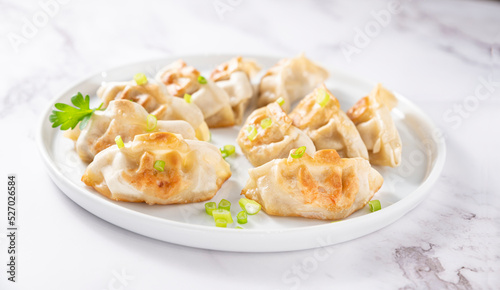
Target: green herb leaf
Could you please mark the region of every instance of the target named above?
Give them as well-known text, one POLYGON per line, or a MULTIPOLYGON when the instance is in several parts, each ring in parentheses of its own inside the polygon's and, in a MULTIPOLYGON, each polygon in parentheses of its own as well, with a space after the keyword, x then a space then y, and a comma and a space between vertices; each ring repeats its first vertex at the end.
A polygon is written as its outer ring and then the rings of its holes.
POLYGON ((63 130, 74 129, 79 122, 80 124, 80 129, 83 129, 87 124, 90 118, 95 111, 96 110, 101 110, 102 103, 97 109, 90 109, 90 98, 87 94, 85 97, 79 92, 71 98, 71 102, 75 107, 62 103, 56 103, 55 108, 60 111, 53 110, 49 118, 53 128, 60 126, 60 129, 63 130))

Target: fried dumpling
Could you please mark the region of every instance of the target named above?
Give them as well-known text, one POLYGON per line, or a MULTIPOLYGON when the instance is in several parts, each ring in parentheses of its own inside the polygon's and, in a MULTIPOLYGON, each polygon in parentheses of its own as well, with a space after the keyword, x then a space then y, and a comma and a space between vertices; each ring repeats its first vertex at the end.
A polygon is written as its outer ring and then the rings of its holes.
POLYGON ((230 104, 233 111, 236 124, 240 124, 247 105, 254 94, 253 86, 250 79, 255 76, 260 71, 260 67, 253 61, 244 59, 240 56, 232 59, 218 66, 211 74, 210 79, 216 83, 220 87, 224 89, 230 98, 230 104))
POLYGON ((255 110, 248 118, 239 133, 237 140, 242 151, 251 164, 255 166, 259 166, 274 159, 286 157, 291 149, 306 146, 306 152, 310 154, 314 153, 316 149, 312 141, 304 132, 292 125, 292 121, 277 103, 270 103, 265 107, 255 110))
POLYGON ((370 163, 373 165, 378 165, 395 167, 400 165, 401 161, 402 147, 402 143, 399 134, 392 118, 390 112, 397 104, 397 99, 391 92, 387 90, 379 83, 369 95, 359 100, 347 113, 356 126, 368 150, 370 163))
POLYGON ((183 120, 189 123, 195 130, 196 136, 199 140, 208 141, 210 137, 208 127, 204 120, 203 115, 199 108, 195 105, 187 102, 182 99, 173 97, 169 94, 166 88, 163 84, 152 81, 148 81, 148 83, 143 85, 138 85, 133 81, 128 82, 112 82, 102 85, 97 92, 98 97, 102 100, 105 109, 111 101, 121 99, 134 101, 144 107, 148 113, 155 115, 160 120, 183 120))
POLYGON ((345 218, 354 212, 364 207, 382 185, 384 179, 376 170, 372 168, 367 160, 360 158, 340 158, 335 150, 328 149, 317 151, 312 158, 306 153, 300 158, 295 159, 291 157, 274 160, 256 168, 249 169, 249 179, 241 193, 248 198, 254 200, 261 204, 263 209, 267 214, 281 216, 299 216, 308 218, 332 220, 345 218))
POLYGON ((340 156, 344 158, 361 157, 368 160, 368 152, 354 124, 344 112, 340 109, 340 105, 338 101, 328 89, 323 84, 305 97, 289 115, 292 120, 294 125, 305 132, 311 139, 314 143, 316 150, 329 149, 335 149, 340 156))
POLYGON ((161 120, 157 121, 155 127, 151 126, 148 131, 148 113, 141 105, 127 100, 111 101, 105 111, 96 111, 89 120, 84 129, 80 131, 79 135, 75 141, 75 148, 78 154, 83 161, 88 162, 92 161, 95 155, 101 151, 115 144, 115 139, 119 134, 124 142, 132 141, 136 135, 152 132, 168 132, 182 135, 186 139, 195 139, 195 134, 194 130, 190 124, 184 121, 169 121, 161 120))
POLYGON ((166 86, 170 94, 177 97, 182 97, 186 94, 192 94, 200 88, 200 84, 198 82, 198 77, 200 76, 200 72, 192 66, 188 66, 183 60, 180 59, 165 67, 158 72, 155 78, 166 86))
POLYGON ((201 110, 205 119, 205 121, 210 128, 226 127, 235 125, 235 119, 230 102, 230 98, 226 91, 210 80, 206 80, 206 84, 201 84, 201 88, 192 94, 192 102, 198 106, 201 110))
POLYGON ((179 135, 163 132, 157 132, 148 134, 137 135, 132 142, 128 143, 121 149, 114 145, 102 151, 96 155, 93 162, 89 164, 82 178, 83 182, 105 196, 114 200, 134 202, 145 202, 149 204, 173 204, 197 202, 204 201, 212 198, 224 183, 231 175, 229 164, 224 160, 218 148, 210 143, 194 140, 185 140, 179 135))
POLYGON ((323 68, 313 62, 303 54, 289 59, 283 59, 274 66, 268 70, 261 80, 259 88, 258 105, 259 107, 275 101, 281 97, 285 100, 283 107, 287 113, 290 109, 292 103, 308 94, 316 87, 328 78, 328 72, 323 68))

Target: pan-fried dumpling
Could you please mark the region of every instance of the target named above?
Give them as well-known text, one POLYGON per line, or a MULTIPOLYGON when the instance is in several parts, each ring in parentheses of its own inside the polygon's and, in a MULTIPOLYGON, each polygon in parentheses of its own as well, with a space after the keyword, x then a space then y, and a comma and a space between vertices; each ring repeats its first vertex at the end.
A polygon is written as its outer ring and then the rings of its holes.
POLYGON ((186 64, 183 60, 180 59, 165 67, 158 72, 155 78, 159 81, 166 85, 169 93, 174 96, 178 97, 182 97, 186 94, 192 94, 200 88, 200 84, 198 82, 198 77, 200 76, 200 72, 193 67, 186 64))
POLYGON ((380 84, 378 84, 367 97, 360 99, 347 113, 356 126, 368 150, 370 163, 373 165, 378 165, 395 167, 400 165, 402 150, 402 143, 399 134, 392 118, 390 112, 397 104, 397 98, 380 84))
POLYGON ((368 153, 365 145, 356 127, 346 114, 340 109, 340 105, 338 101, 328 89, 323 84, 303 99, 299 103, 289 116, 293 120, 293 124, 307 134, 315 144, 316 150, 329 149, 335 149, 341 157, 346 158, 361 157, 368 160, 368 153))
POLYGON ((205 121, 210 128, 226 127, 235 125, 235 119, 230 102, 230 98, 226 91, 210 80, 206 80, 206 84, 201 84, 201 88, 192 94, 192 102, 198 106, 201 110, 205 119, 205 121))
POLYGON ((300 158, 295 159, 291 157, 274 160, 263 165, 249 170, 250 177, 241 193, 248 198, 254 200, 261 204, 263 209, 267 214, 281 216, 299 216, 309 218, 333 220, 345 218, 354 212, 364 207, 382 185, 384 179, 376 170, 372 168, 367 160, 360 158, 340 158, 336 151, 329 149, 317 151, 312 158, 306 153, 300 158))
POLYGON ((281 97, 285 100, 283 107, 287 113, 290 109, 292 103, 308 94, 316 87, 328 78, 328 72, 323 68, 313 62, 303 54, 289 59, 283 59, 274 66, 268 70, 261 80, 259 88, 258 106, 263 106, 275 101, 281 97))
POLYGON ((184 121, 169 121, 161 120, 157 121, 156 126, 148 131, 148 113, 142 106, 136 103, 125 100, 111 101, 105 111, 95 111, 85 127, 80 133, 78 137, 75 141, 75 147, 78 154, 83 161, 88 162, 92 161, 95 155, 101 151, 115 144, 115 139, 119 134, 124 142, 132 141, 136 135, 152 132, 169 132, 182 135, 186 139, 195 139, 195 134, 194 130, 190 124, 184 121))
POLYGON ((113 100, 121 99, 134 101, 144 107, 148 113, 155 115, 160 120, 183 120, 187 122, 194 128, 198 139, 204 141, 208 141, 210 137, 208 127, 204 120, 203 115, 199 108, 195 105, 187 102, 182 99, 173 97, 168 93, 166 88, 163 84, 152 81, 148 81, 148 83, 143 85, 138 85, 133 81, 129 82, 112 82, 102 85, 97 92, 98 97, 103 101, 104 109, 108 106, 109 102, 113 100))
POLYGON ((121 149, 114 145, 102 151, 96 155, 93 162, 89 164, 82 178, 83 182, 105 196, 114 200, 134 202, 145 202, 149 204, 173 204, 197 202, 204 201, 212 198, 224 183, 231 175, 229 164, 223 159, 218 148, 210 143, 194 140, 185 140, 179 135, 163 132, 157 132, 148 134, 137 135, 132 142, 128 143, 121 149), (165 166, 160 166, 163 161, 165 166))
POLYGON ((235 118, 235 123, 240 125, 245 110, 249 100, 253 97, 254 91, 251 81, 252 76, 253 77, 260 71, 260 67, 253 61, 244 59, 240 56, 232 59, 218 66, 211 74, 210 79, 216 83, 220 87, 224 89, 230 98, 230 102, 235 118))
POLYGON ((292 121, 277 103, 270 103, 265 107, 255 110, 248 118, 239 133, 237 140, 242 151, 252 165, 259 166, 274 159, 286 157, 291 149, 306 146, 306 152, 310 154, 314 153, 316 149, 312 141, 304 132, 292 125, 292 121))

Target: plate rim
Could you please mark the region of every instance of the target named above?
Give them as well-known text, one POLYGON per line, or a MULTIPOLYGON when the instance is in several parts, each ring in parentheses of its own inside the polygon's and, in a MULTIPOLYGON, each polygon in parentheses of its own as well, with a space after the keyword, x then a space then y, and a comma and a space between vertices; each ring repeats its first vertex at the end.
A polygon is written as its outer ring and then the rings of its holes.
MULTIPOLYGON (((234 230, 226 228, 209 227, 202 225, 186 223, 162 218, 135 211, 94 195, 85 188, 79 187, 60 172, 50 154, 51 149, 44 145, 45 131, 54 129, 47 125, 49 116, 53 109, 53 104, 62 98, 66 98, 69 91, 76 86, 86 83, 103 72, 118 71, 129 67, 145 65, 152 62, 165 63, 181 58, 185 59, 194 58, 226 57, 230 59, 238 54, 231 54, 203 53, 201 54, 189 54, 150 58, 140 61, 131 62, 95 72, 70 84, 57 94, 42 111, 36 131, 36 144, 45 166, 52 180, 64 194, 80 206, 98 217, 122 228, 145 236, 169 242, 193 247, 226 251, 251 252, 276 252, 311 248, 315 246, 301 247, 293 247, 293 249, 228 249, 215 246, 211 247, 201 246, 191 243, 182 243, 153 236, 142 231, 133 230, 120 224, 116 220, 112 221, 84 205, 73 194, 81 194, 88 200, 105 207, 110 207, 121 215, 135 217, 143 219, 147 222, 157 223, 183 231, 206 232, 222 233, 225 235, 248 237, 249 236, 295 234, 299 232, 304 234, 310 231, 315 231, 320 228, 325 230, 346 227, 355 228, 361 224, 374 224, 378 223, 382 225, 355 237, 342 240, 347 241, 372 233, 396 221, 419 205, 425 198, 443 170, 446 158, 446 144, 444 138, 437 140, 436 136, 430 135, 435 146, 436 157, 428 174, 420 185, 405 197, 383 210, 345 220, 341 222, 307 226, 285 229, 254 229, 234 230), (73 192, 69 194, 60 186, 70 188, 73 192)), ((400 102, 404 102, 421 120, 425 121, 426 126, 435 130, 439 130, 430 117, 411 101, 397 92, 393 91, 400 102)), ((341 69, 334 69, 326 67, 330 72, 334 72, 356 80, 374 85, 378 83, 361 76, 341 69)), ((278 60, 284 57, 268 54, 242 54, 245 58, 278 60)))

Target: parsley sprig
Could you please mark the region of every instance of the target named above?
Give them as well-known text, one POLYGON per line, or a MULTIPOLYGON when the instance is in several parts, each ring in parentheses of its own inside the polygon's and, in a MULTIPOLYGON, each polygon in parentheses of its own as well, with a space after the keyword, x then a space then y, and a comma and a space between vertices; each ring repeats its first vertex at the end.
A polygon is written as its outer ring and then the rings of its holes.
POLYGON ((71 98, 71 102, 75 107, 62 103, 56 103, 54 107, 60 111, 53 110, 51 116, 50 114, 49 119, 52 124, 52 128, 55 128, 61 125, 60 129, 63 130, 74 129, 79 122, 80 124, 80 129, 83 129, 87 124, 89 120, 93 113, 97 110, 101 110, 102 104, 96 109, 90 109, 90 97, 86 94, 85 99, 79 91, 76 95, 71 98))

